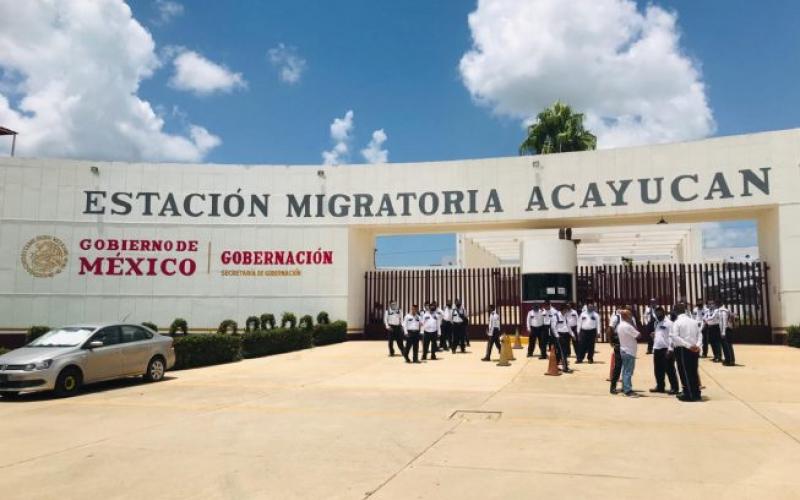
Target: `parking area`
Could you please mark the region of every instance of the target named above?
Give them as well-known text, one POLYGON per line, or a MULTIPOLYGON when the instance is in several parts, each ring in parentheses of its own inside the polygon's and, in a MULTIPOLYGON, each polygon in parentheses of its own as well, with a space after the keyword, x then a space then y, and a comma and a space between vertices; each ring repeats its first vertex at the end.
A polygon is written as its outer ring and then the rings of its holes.
POLYGON ((800 350, 778 346, 737 346, 738 367, 728 368, 703 360, 700 367, 706 403, 680 403, 670 396, 645 394, 652 383, 652 357, 640 352, 633 385, 647 397, 635 399, 608 395, 608 345, 598 345, 600 363, 577 365, 573 375, 543 377, 546 362, 514 351, 517 359, 509 368, 479 361, 485 345, 473 341, 471 354, 448 354, 422 365, 406 365, 401 358, 388 358, 384 342, 353 342, 236 363, 169 373, 168 380, 155 384, 126 381, 104 384, 68 400, 36 395, 0 403, 0 473, 4 496, 34 498, 338 498, 347 499, 536 498, 675 498, 800 498, 795 475, 800 467, 800 350))

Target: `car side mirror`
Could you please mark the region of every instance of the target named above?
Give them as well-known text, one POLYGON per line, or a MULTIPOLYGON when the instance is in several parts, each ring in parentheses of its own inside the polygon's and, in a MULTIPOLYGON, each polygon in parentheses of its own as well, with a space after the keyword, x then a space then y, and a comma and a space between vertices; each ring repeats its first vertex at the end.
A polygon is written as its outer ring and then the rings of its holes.
POLYGON ((91 341, 88 345, 88 348, 91 349, 102 347, 104 346, 104 343, 102 341, 98 340, 93 340, 95 341, 91 341))

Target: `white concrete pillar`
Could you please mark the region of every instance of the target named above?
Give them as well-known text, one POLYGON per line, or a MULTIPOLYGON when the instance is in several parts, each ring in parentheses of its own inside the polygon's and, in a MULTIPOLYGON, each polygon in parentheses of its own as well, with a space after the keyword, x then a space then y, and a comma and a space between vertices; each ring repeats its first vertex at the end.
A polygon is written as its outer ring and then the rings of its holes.
POLYGON ((348 278, 347 317, 348 329, 352 331, 362 331, 364 324, 365 273, 370 270, 374 270, 375 232, 367 229, 348 229, 348 278))
POLYGON ((800 268, 796 261, 800 251, 800 224, 796 221, 800 220, 800 204, 793 204, 779 206, 761 213, 758 218, 758 238, 760 259, 769 264, 769 294, 773 332, 782 332, 787 326, 800 324, 800 268))

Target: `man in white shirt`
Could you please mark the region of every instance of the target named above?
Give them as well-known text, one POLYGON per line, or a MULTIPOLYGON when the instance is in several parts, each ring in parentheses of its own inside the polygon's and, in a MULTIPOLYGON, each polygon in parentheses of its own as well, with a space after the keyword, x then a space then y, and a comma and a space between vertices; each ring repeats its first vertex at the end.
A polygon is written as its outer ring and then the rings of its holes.
POLYGON ((655 325, 657 321, 656 314, 657 303, 655 298, 651 298, 648 306, 646 306, 644 314, 645 330, 647 334, 647 354, 652 354, 654 341, 655 325))
POLYGON ((723 358, 722 364, 725 366, 735 366, 735 355, 731 341, 730 331, 732 331, 733 315, 728 308, 721 304, 718 309, 718 313, 720 321, 720 342, 723 358))
POLYGON ((703 337, 703 344, 701 357, 706 358, 709 348, 708 335, 705 326, 705 318, 708 310, 703 301, 699 300, 692 312, 692 317, 697 321, 703 337))
POLYGON ((418 355, 421 323, 421 319, 418 313, 418 307, 415 303, 412 307, 412 311, 405 316, 403 322, 403 329, 406 340, 404 355, 404 357, 407 363, 411 363, 411 359, 409 357, 409 353, 413 348, 413 363, 419 363, 418 355))
POLYGON ((708 343, 710 344, 713 355, 712 362, 722 362, 722 354, 720 342, 721 338, 720 321, 720 314, 718 309, 714 300, 710 300, 708 303, 708 309, 705 315, 706 333, 708 336, 708 343))
POLYGON ((526 319, 526 327, 528 331, 529 337, 527 357, 533 357, 537 340, 539 341, 540 359, 546 359, 546 338, 547 336, 544 325, 544 312, 541 304, 534 304, 528 313, 526 319))
POLYGON ((677 399, 685 402, 702 401, 698 372, 699 355, 702 344, 702 335, 696 319, 686 314, 685 304, 677 304, 674 311, 678 316, 674 322, 671 330, 670 337, 675 353, 679 377, 681 381, 683 392, 677 399))
POLYGON ((468 319, 466 310, 462 305, 460 299, 455 299, 454 306, 451 311, 452 328, 453 336, 451 344, 451 352, 455 353, 458 346, 463 354, 465 351, 466 331, 468 319))
MULTIPOLYGON (((579 313, 575 310, 575 306, 573 303, 569 303, 565 317, 572 333, 571 339, 575 354, 577 359, 579 355, 578 334, 579 313)), ((567 356, 571 356, 570 346, 568 343, 567 348, 567 356)))
POLYGON ((634 372, 637 350, 637 341, 639 333, 633 322, 633 318, 630 309, 623 309, 621 312, 621 320, 617 328, 617 334, 619 339, 622 362, 622 369, 621 371, 624 395, 628 397, 639 397, 632 389, 632 377, 634 372))
POLYGON ((438 314, 436 312, 435 302, 429 304, 429 310, 423 313, 422 318, 423 353, 422 359, 427 360, 429 350, 431 351, 431 360, 436 360, 436 346, 440 332, 440 322, 438 314))
POLYGON ((557 360, 562 363, 562 372, 567 373, 573 373, 568 364, 567 349, 569 345, 571 337, 574 335, 567 322, 566 315, 569 309, 568 304, 562 304, 562 311, 558 311, 553 308, 551 314, 551 321, 550 326, 552 334, 552 340, 555 344, 555 349, 557 360))
POLYGON ((584 357, 588 357, 588 362, 592 365, 594 355, 595 345, 600 319, 595 309, 594 304, 590 302, 587 306, 586 311, 582 312, 579 318, 578 334, 579 342, 579 350, 576 350, 577 358, 576 363, 583 363, 584 357))
POLYGON ((389 307, 384 313, 384 323, 388 336, 389 357, 395 356, 394 343, 396 343, 401 354, 405 351, 403 343, 404 336, 403 333, 402 324, 401 326, 403 316, 402 312, 398 306, 396 300, 392 300, 389 307))
POLYGON ((653 353, 654 373, 657 386, 649 391, 657 394, 666 392, 665 385, 665 377, 669 379, 670 387, 669 394, 673 395, 678 394, 678 380, 675 368, 674 355, 670 334, 672 327, 672 322, 667 316, 663 307, 658 306, 655 310, 656 322, 654 326, 653 353))
POLYGON ((440 350, 444 351, 450 349, 450 345, 452 344, 452 301, 448 298, 444 308, 442 311, 442 335, 440 345, 440 350))
POLYGON ((487 335, 489 338, 487 345, 486 354, 482 361, 490 361, 492 346, 495 344, 499 355, 501 349, 500 338, 501 333, 500 330, 500 317, 496 310, 494 305, 489 305, 490 315, 487 330, 487 335))

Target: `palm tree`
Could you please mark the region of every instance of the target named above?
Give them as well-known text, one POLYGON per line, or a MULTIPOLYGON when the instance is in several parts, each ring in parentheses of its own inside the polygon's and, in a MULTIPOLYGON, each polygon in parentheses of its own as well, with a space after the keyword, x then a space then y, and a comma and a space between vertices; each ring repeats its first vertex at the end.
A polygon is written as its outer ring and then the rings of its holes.
POLYGON ((538 114, 536 122, 528 126, 526 138, 519 147, 519 155, 534 154, 544 154, 575 151, 596 150, 597 137, 585 129, 583 125, 584 114, 575 112, 567 105, 557 101, 555 103, 538 114))

